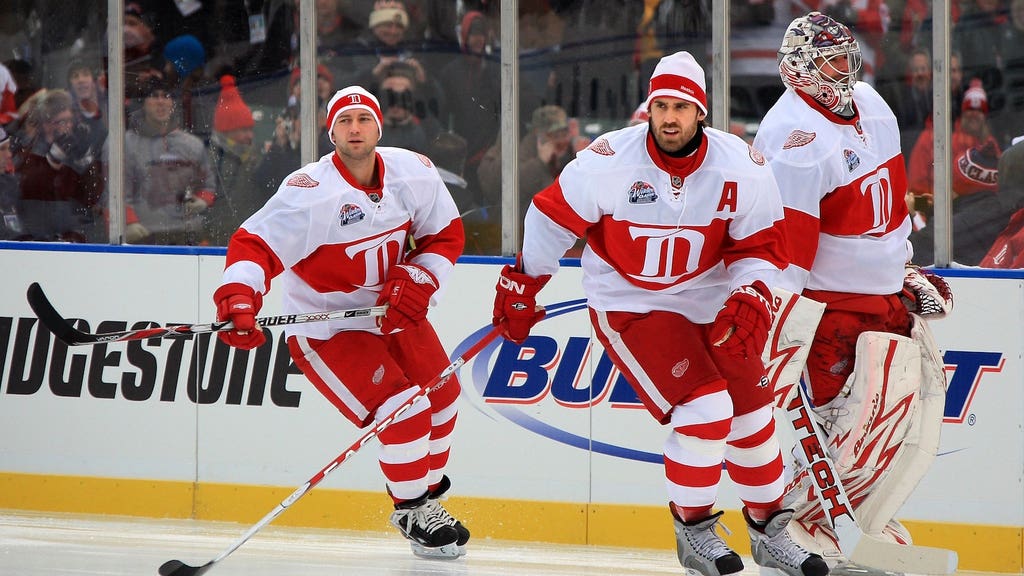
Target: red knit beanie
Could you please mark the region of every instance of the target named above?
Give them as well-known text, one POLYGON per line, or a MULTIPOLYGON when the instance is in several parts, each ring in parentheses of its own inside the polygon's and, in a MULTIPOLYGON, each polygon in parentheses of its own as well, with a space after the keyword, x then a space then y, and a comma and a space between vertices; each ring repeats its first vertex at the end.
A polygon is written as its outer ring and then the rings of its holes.
POLYGON ((226 132, 243 128, 252 128, 255 124, 251 110, 243 100, 236 86, 234 77, 230 75, 223 75, 220 80, 222 87, 214 116, 214 129, 219 132, 226 132))

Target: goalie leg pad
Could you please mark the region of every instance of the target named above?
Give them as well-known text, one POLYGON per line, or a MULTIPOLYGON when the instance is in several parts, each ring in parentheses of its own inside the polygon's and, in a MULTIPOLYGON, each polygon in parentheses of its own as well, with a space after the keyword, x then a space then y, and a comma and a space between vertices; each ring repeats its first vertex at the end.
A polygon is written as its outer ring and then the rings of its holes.
POLYGON ((887 475, 880 479, 856 510, 865 533, 887 535, 894 515, 909 497, 932 464, 938 451, 947 385, 943 361, 928 325, 920 316, 914 315, 911 337, 920 354, 920 384, 918 409, 914 411, 910 428, 897 455, 893 458, 887 475))
MULTIPOLYGON (((830 402, 814 409, 820 425, 828 437, 828 451, 835 464, 851 502, 856 508, 888 475, 902 453, 904 442, 916 442, 916 429, 914 422, 918 415, 921 380, 921 349, 913 339, 890 333, 868 331, 858 336, 856 367, 838 396, 830 402)), ((798 468, 788 489, 785 505, 794 507, 799 522, 825 522, 814 492, 808 472, 798 468)), ((885 518, 875 532, 879 532, 889 518, 885 518)))

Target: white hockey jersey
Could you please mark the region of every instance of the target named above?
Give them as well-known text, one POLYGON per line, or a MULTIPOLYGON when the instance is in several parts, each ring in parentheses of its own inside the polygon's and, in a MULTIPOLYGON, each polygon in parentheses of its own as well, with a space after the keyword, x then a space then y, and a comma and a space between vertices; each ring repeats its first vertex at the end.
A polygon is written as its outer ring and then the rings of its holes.
MULTIPOLYGON (((391 267, 407 260, 431 270, 441 286, 434 298, 441 295, 447 278, 463 249, 464 237, 458 210, 432 162, 424 156, 399 148, 378 147, 377 152, 382 184, 380 191, 368 191, 349 181, 343 164, 333 152, 291 174, 264 207, 248 218, 230 240, 223 283, 240 282, 266 294, 272 278, 282 273, 283 293, 282 312, 289 314, 373 306, 391 267), (415 240, 415 250, 407 253, 410 236, 415 240)), ((289 325, 285 333, 325 340, 338 331, 352 329, 377 331, 375 317, 289 325)))
POLYGON ((583 286, 590 307, 603 311, 647 312, 658 309, 680 313, 695 323, 711 323, 732 289, 760 279, 770 286, 787 260, 782 224, 783 211, 775 181, 761 154, 736 137, 708 127, 694 169, 690 174, 676 174, 647 148, 648 126, 641 124, 603 135, 567 165, 553 184, 535 196, 526 216, 523 251, 524 272, 533 276, 555 273, 560 256, 580 237, 587 243, 582 256, 583 286))
POLYGON ((779 286, 796 293, 808 289, 879 295, 896 293, 902 288, 905 264, 911 256, 908 241, 911 224, 905 200, 907 180, 896 118, 887 104, 870 85, 859 81, 852 92, 857 114, 853 119, 845 120, 807 102, 808 97, 788 88, 761 122, 753 145, 766 156, 774 172, 785 207, 787 231, 792 261, 781 277, 779 286))

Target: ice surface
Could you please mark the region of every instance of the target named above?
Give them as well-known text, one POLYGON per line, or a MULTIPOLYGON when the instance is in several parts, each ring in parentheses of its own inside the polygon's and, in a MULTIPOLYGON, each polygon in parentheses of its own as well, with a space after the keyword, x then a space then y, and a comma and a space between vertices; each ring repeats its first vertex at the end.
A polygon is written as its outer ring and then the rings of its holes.
MULTIPOLYGON (((212 567, 207 576, 542 576, 683 575, 673 550, 637 550, 621 548, 559 545, 502 541, 476 538, 470 541, 468 555, 457 560, 426 560, 413 557, 406 542, 398 534, 286 528, 266 526, 236 551, 212 567)), ((110 575, 155 576, 159 565, 174 558, 193 566, 204 565, 241 537, 250 526, 230 523, 0 511, 0 576, 87 576, 110 575)), ((743 576, 756 576, 757 568, 746 555, 743 576)))

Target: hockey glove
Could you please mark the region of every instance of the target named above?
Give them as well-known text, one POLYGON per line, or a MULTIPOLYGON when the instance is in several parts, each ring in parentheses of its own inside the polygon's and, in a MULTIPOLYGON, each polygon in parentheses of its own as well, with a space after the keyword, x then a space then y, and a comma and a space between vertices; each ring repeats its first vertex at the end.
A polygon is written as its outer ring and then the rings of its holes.
POLYGON ((935 320, 943 318, 953 310, 953 295, 948 283, 940 276, 909 263, 905 269, 904 285, 901 295, 901 299, 911 313, 926 317, 930 320, 935 320))
POLYGON ((258 347, 264 343, 266 339, 261 327, 255 322, 255 317, 262 305, 262 294, 241 283, 228 283, 218 288, 215 292, 213 298, 217 307, 217 316, 218 322, 231 321, 235 327, 231 330, 223 330, 217 332, 219 338, 230 346, 246 350, 258 347))
POLYGON ((391 269, 376 304, 388 306, 384 316, 379 320, 382 333, 388 334, 397 330, 412 327, 426 318, 428 308, 431 297, 438 288, 438 283, 434 275, 425 268, 414 264, 400 264, 391 269))
POLYGON ((719 347, 731 356, 743 358, 760 357, 764 348, 773 319, 771 302, 772 294, 763 282, 757 280, 751 284, 740 287, 732 292, 717 315, 710 332, 709 337, 714 346, 719 347))
POLYGON ((520 345, 524 343, 532 327, 547 314, 543 308, 536 305, 536 295, 550 279, 551 275, 543 275, 535 278, 521 272, 521 257, 517 261, 516 266, 506 265, 502 270, 497 283, 493 314, 493 325, 502 327, 504 336, 509 340, 520 345))

